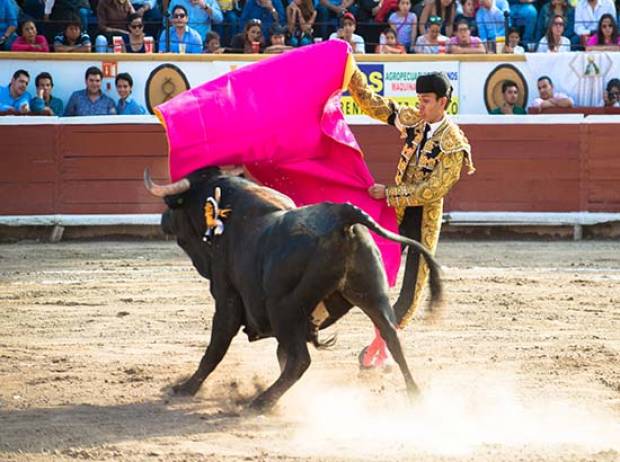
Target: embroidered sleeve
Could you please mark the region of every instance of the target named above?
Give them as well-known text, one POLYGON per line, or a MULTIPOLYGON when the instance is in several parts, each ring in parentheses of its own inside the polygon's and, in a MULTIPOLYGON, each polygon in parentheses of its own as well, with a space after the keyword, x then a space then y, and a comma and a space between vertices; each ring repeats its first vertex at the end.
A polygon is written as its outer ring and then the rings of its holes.
POLYGON ((348 85, 348 89, 353 99, 363 112, 373 118, 385 123, 394 124, 394 118, 398 111, 398 107, 396 103, 375 93, 368 84, 365 74, 357 68, 354 72, 348 85))
POLYGON ((386 198, 389 205, 393 207, 420 206, 426 205, 437 201, 445 196, 459 179, 464 157, 466 153, 463 151, 459 151, 449 154, 444 153, 438 160, 432 171, 426 179, 415 184, 403 184, 396 186, 388 186, 386 189, 386 198))

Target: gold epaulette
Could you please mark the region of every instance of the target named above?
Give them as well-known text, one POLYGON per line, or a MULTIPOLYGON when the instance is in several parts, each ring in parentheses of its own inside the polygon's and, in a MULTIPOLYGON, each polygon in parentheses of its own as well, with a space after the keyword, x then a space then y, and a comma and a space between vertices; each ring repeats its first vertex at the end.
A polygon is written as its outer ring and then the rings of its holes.
POLYGON ((464 162, 468 169, 468 175, 474 174, 475 170, 471 154, 471 147, 463 132, 455 123, 448 119, 446 128, 442 131, 440 141, 440 147, 443 152, 447 154, 458 152, 464 152, 464 162))

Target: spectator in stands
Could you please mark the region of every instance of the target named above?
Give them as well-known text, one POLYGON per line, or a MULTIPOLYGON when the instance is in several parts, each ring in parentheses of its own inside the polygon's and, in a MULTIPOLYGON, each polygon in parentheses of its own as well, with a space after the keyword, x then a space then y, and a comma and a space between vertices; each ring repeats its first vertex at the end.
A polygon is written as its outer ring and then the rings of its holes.
POLYGON ((121 73, 116 76, 115 81, 117 92, 119 96, 119 100, 116 106, 116 113, 119 115, 142 115, 146 114, 146 110, 137 102, 131 96, 133 85, 133 79, 129 73, 121 73))
POLYGON ((292 0, 286 9, 287 23, 289 33, 291 37, 290 42, 293 47, 307 45, 312 43, 313 29, 318 13, 313 4, 312 0, 292 0))
POLYGON ((217 0, 171 0, 169 6, 168 11, 173 15, 175 6, 184 6, 188 19, 187 25, 199 33, 202 44, 206 39, 206 34, 212 29, 212 25, 221 23, 223 20, 223 15, 217 0))
POLYGON ((386 22, 392 13, 398 11, 398 0, 381 0, 377 11, 374 17, 375 23, 382 24, 386 22))
POLYGON ((89 35, 81 30, 81 22, 79 16, 72 16, 69 20, 65 27, 64 32, 59 33, 54 39, 53 44, 54 50, 57 52, 83 52, 87 53, 91 51, 92 44, 89 35))
MULTIPOLYGON (((357 18, 360 23, 360 25, 373 22, 380 10, 386 7, 386 0, 358 0, 356 4, 358 10, 357 13, 357 18)), ((397 0, 389 0, 394 6, 394 11, 397 6, 397 0)), ((376 21, 379 22, 385 22, 385 15, 390 13, 387 10, 384 14, 382 11, 384 21, 376 21)))
POLYGON ((5 50, 10 50, 12 43, 16 38, 15 32, 18 25, 17 19, 18 15, 18 11, 16 6, 12 0, 0 0, 0 33, 3 33, 0 37, 0 51, 5 50))
POLYGON ((537 18, 537 10, 535 4, 535 0, 509 0, 509 5, 511 20, 511 24, 514 26, 520 26, 524 27, 523 38, 524 42, 528 45, 535 43, 535 30, 537 18))
POLYGON ((240 20, 241 25, 245 26, 249 20, 254 19, 260 20, 260 22, 262 33, 265 38, 269 38, 270 30, 274 23, 285 25, 286 23, 286 14, 281 0, 247 0, 242 12, 240 20))
POLYGON ((508 42, 504 48, 503 53, 512 54, 524 54, 525 50, 520 44, 521 36, 520 38, 520 33, 518 28, 510 28, 508 34, 508 42))
POLYGON ((519 89, 516 83, 510 80, 505 80, 502 84, 502 93, 503 103, 498 107, 489 112, 493 115, 509 115, 516 114, 520 115, 527 114, 524 108, 517 105, 519 94, 519 89))
POLYGON ((431 16, 428 20, 426 33, 417 37, 415 47, 415 52, 423 54, 437 54, 445 51, 445 46, 447 45, 448 39, 447 37, 440 34, 442 19, 437 16, 431 16), (444 50, 442 51, 442 46, 444 50))
MULTIPOLYGON (((134 8, 136 14, 141 16, 143 21, 143 25, 146 29, 149 35, 155 35, 158 31, 163 18, 157 0, 131 0, 132 7, 134 8)), ((129 19, 130 23, 131 19, 129 19)))
POLYGON ((509 12, 508 3, 504 0, 480 0, 480 7, 476 14, 476 20, 480 38, 485 45, 487 50, 491 52, 495 50, 495 44, 496 38, 505 35, 504 16, 504 12, 509 12))
POLYGON ((98 0, 97 9, 97 16, 99 31, 100 35, 96 37, 96 51, 101 52, 106 48, 111 41, 113 36, 125 36, 129 34, 128 27, 128 15, 136 12, 135 11, 129 0, 98 0))
POLYGON ((604 107, 613 107, 620 108, 620 79, 614 78, 609 81, 607 85, 606 90, 604 93, 604 107))
POLYGON ((398 10, 389 16, 388 22, 397 34, 397 41, 406 48, 404 49, 413 51, 417 36, 417 17, 411 10, 411 0, 399 0, 398 5, 398 10))
POLYGON ((320 0, 317 7, 318 15, 318 20, 320 27, 320 34, 323 38, 327 38, 337 27, 343 15, 348 12, 354 14, 357 12, 358 8, 356 4, 356 0, 320 0))
POLYGON ((5 87, 0 87, 0 113, 7 114, 26 114, 30 112, 29 102, 32 96, 26 91, 28 86, 30 77, 27 71, 20 69, 14 73, 9 85, 5 87))
POLYGON ((612 0, 579 0, 575 10, 575 32, 580 38, 581 43, 585 44, 589 35, 596 33, 597 27, 601 17, 605 14, 611 14, 615 19, 616 15, 616 7, 612 0))
POLYGON ((382 35, 383 36, 382 43, 377 46, 376 52, 382 54, 407 54, 406 50, 404 46, 398 42, 396 32, 393 28, 389 27, 385 29, 382 35))
POLYGON ((293 48, 285 43, 287 29, 279 24, 274 24, 271 30, 271 34, 270 39, 271 45, 264 49, 264 53, 268 53, 272 54, 281 53, 288 50, 293 48))
POLYGON ((220 37, 218 33, 214 31, 210 31, 207 35, 207 41, 205 47, 204 53, 209 54, 220 54, 225 52, 225 49, 221 47, 220 37))
POLYGON ((146 52, 144 40, 145 39, 143 18, 137 12, 129 15, 128 19, 129 21, 129 35, 123 36, 123 51, 127 53, 144 53, 146 52))
POLYGON ((536 24, 535 39, 538 42, 546 34, 553 16, 560 15, 563 17, 565 23, 564 34, 575 46, 578 42, 578 38, 575 34, 575 27, 574 23, 575 19, 575 9, 569 5, 568 0, 550 0, 541 7, 536 24))
POLYGON ((540 41, 538 45, 537 52, 568 52, 571 48, 571 44, 568 38, 567 38, 562 35, 564 31, 565 25, 563 17, 560 15, 555 15, 550 23, 546 34, 540 41))
MULTIPOLYGON (((222 22, 213 24, 213 28, 219 35, 226 45, 230 44, 231 38, 239 32, 240 28, 239 5, 237 0, 218 0, 218 2, 223 18, 222 22)), ((208 38, 206 40, 208 43, 208 38)))
MULTIPOLYGON (((65 21, 70 20, 76 16, 80 18, 81 26, 83 31, 88 31, 89 17, 92 14, 91 7, 88 0, 45 0, 45 10, 44 18, 46 21, 50 19, 57 24, 61 24, 65 21)), ((60 33, 62 27, 55 29, 55 33, 60 33)))
POLYGON ((546 108, 568 108, 573 107, 574 101, 568 95, 559 92, 555 92, 551 78, 547 76, 543 76, 538 79, 537 84, 539 92, 539 97, 535 99, 531 107, 539 109, 541 111, 546 108))
POLYGON ((261 21, 257 19, 252 19, 245 24, 243 32, 234 36, 231 45, 231 51, 234 53, 260 53, 264 48, 265 44, 261 26, 261 21))
POLYGON ((30 100, 30 108, 33 113, 54 116, 63 116, 63 101, 57 98, 52 95, 53 83, 52 76, 47 72, 43 72, 38 74, 35 80, 37 93, 35 97, 30 100))
POLYGON ((456 28, 456 35, 451 38, 448 43, 448 52, 455 54, 484 54, 486 51, 484 46, 479 38, 471 35, 468 21, 465 19, 461 19, 455 24, 456 28))
POLYGON ((11 46, 11 51, 22 52, 49 52, 49 46, 46 37, 38 34, 36 26, 34 22, 30 20, 26 20, 19 25, 19 30, 20 36, 14 40, 11 46))
POLYGON ((462 19, 467 20, 470 30, 471 36, 478 36, 478 30, 476 20, 476 5, 474 0, 462 0, 461 7, 462 5, 462 12, 457 14, 455 20, 455 24, 462 19))
POLYGON ((424 34, 428 24, 429 18, 433 16, 441 17, 443 26, 440 31, 443 34, 449 37, 453 36, 453 27, 457 12, 456 0, 425 0, 424 7, 421 14, 419 24, 419 33, 424 34))
POLYGON ((341 17, 340 27, 337 32, 332 33, 328 39, 340 39, 348 42, 351 46, 354 53, 363 54, 365 53, 365 43, 362 37, 354 33, 356 28, 356 20, 353 14, 348 12, 341 17))
POLYGON ((587 46, 587 51, 620 51, 620 37, 618 31, 618 27, 614 17, 608 14, 604 14, 599 21, 597 32, 588 39, 587 46))
POLYGON ((172 20, 173 26, 169 28, 169 31, 162 31, 159 40, 159 53, 164 52, 198 54, 202 52, 203 43, 200 34, 195 30, 188 26, 188 16, 186 8, 180 4, 174 7, 172 14, 172 20), (167 37, 168 33, 170 37, 170 51, 167 47, 167 37))
POLYGON ((103 94, 101 89, 103 74, 99 68, 92 66, 87 69, 85 75, 85 80, 86 88, 83 90, 75 91, 71 96, 65 109, 64 116, 83 116, 112 115, 116 114, 114 101, 108 96, 103 94))

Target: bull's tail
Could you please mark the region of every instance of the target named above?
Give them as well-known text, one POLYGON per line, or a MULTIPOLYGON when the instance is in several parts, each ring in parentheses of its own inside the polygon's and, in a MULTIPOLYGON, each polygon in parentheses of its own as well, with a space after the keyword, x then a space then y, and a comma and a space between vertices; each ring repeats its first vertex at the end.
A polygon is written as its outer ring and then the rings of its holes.
POLYGON ((345 204, 346 210, 346 222, 351 225, 356 224, 360 224, 366 227, 380 236, 388 239, 414 248, 423 255, 429 269, 429 281, 431 297, 430 301, 429 310, 441 302, 443 290, 440 273, 440 266, 427 248, 417 241, 397 234, 386 229, 381 226, 369 215, 359 208, 351 204, 345 204))

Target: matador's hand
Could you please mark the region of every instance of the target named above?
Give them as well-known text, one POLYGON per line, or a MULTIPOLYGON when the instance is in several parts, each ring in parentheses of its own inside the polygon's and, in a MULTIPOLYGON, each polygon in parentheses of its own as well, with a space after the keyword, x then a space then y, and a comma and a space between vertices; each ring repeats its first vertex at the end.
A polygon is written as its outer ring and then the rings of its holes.
POLYGON ((369 195, 375 199, 385 199, 386 195, 386 186, 381 184, 375 184, 368 188, 368 191, 369 195))

